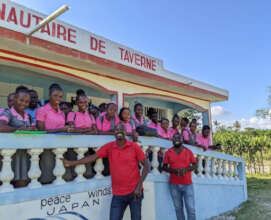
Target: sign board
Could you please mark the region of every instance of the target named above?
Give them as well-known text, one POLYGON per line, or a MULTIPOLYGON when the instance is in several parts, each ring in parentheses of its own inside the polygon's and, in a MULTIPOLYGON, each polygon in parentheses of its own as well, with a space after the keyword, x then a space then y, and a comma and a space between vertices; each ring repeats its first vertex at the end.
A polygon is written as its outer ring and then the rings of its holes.
MULTIPOLYGON (((44 26, 40 31, 37 32, 32 36, 80 51, 122 64, 148 72, 154 73, 159 72, 162 68, 162 61, 116 43, 107 39, 81 29, 60 21, 56 20, 44 26)), ((28 33, 42 21, 46 16, 33 10, 27 8, 10 1, 0 0, 0 26, 18 32, 26 34, 28 33)))
MULTIPOLYGON (((22 220, 93 220, 108 220, 109 218, 110 208, 112 196, 112 189, 110 183, 106 186, 100 187, 85 192, 77 193, 71 193, 43 198, 36 200, 27 201, 19 203, 3 205, 0 206, 0 220, 11 220, 15 219, 22 220)), ((155 219, 154 184, 150 182, 144 182, 144 196, 142 208, 142 212, 143 220, 155 219)), ((130 219, 130 214, 128 206, 124 218, 124 220, 130 219)))

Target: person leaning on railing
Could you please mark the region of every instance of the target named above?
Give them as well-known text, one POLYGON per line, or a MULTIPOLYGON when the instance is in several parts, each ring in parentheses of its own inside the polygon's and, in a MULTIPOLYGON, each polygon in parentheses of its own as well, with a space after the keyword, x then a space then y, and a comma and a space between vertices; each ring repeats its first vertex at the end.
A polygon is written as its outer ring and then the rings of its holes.
POLYGON ((90 163, 94 162, 98 158, 108 158, 110 167, 111 175, 113 196, 111 204, 110 215, 110 220, 122 220, 126 207, 129 205, 131 213, 131 220, 141 220, 141 208, 143 196, 143 183, 150 169, 150 167, 145 155, 141 148, 134 142, 131 142, 126 139, 125 128, 122 124, 118 124, 115 128, 114 133, 116 140, 107 144, 102 147, 94 154, 86 157, 80 160, 74 161, 70 161, 63 159, 63 163, 65 167, 75 166, 77 165, 90 163), (143 169, 141 176, 138 163, 142 163, 143 169))
POLYGON ((211 145, 210 131, 210 127, 208 125, 204 125, 200 134, 197 134, 197 141, 196 146, 202 148, 204 151, 209 150, 213 151, 214 150, 221 150, 221 145, 219 144, 215 145, 211 145))
MULTIPOLYGON (((5 111, 0 114, 0 132, 12 132, 20 130, 23 131, 32 131, 36 130, 36 127, 33 127, 31 123, 31 116, 25 111, 28 107, 30 102, 30 95, 27 88, 21 86, 16 89, 13 105, 10 109, 6 109, 5 111)), ((14 172, 14 178, 13 183, 15 187, 19 187, 26 186, 29 180, 27 174, 29 168, 30 162, 26 150, 17 150, 13 157, 12 164, 12 168, 14 172)))

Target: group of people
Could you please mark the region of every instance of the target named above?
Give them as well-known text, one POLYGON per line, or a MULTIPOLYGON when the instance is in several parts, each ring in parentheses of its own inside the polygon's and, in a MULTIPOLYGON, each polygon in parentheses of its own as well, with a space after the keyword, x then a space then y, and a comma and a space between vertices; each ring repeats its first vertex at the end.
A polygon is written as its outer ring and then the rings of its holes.
POLYGON ((53 133, 61 132, 70 133, 99 134, 112 134, 117 124, 123 124, 126 130, 126 134, 132 136, 136 142, 138 135, 152 135, 167 139, 172 140, 174 134, 180 133, 184 139, 184 143, 192 145, 208 150, 218 149, 220 146, 212 146, 210 139, 210 127, 207 125, 203 126, 202 131, 197 134, 197 120, 193 119, 189 124, 188 118, 180 118, 177 114, 173 116, 171 127, 168 118, 163 118, 159 121, 157 112, 154 108, 150 108, 147 115, 148 119, 144 116, 144 106, 140 103, 135 103, 133 115, 130 109, 126 107, 121 108, 118 115, 117 110, 117 105, 113 102, 107 103, 103 103, 98 107, 92 105, 85 92, 81 89, 77 90, 77 97, 71 102, 62 102, 63 91, 59 84, 52 84, 49 88, 49 100, 42 106, 39 101, 37 91, 31 90, 24 86, 17 87, 16 91, 8 96, 8 109, 0 109, 0 132, 11 132, 19 130, 33 131, 38 130, 53 133), (78 106, 77 111, 72 111, 74 104, 78 106))
MULTIPOLYGON (((52 84, 49 88, 49 100, 42 106, 39 101, 37 92, 24 86, 19 86, 16 91, 8 96, 8 109, 0 109, 0 132, 13 132, 18 130, 29 131, 34 131, 38 130, 53 133, 61 132, 70 133, 99 134, 115 134, 116 141, 109 143, 102 147, 95 153, 77 161, 76 158, 71 160, 63 159, 64 167, 71 167, 81 164, 88 164, 93 162, 98 158, 108 158, 112 182, 113 196, 110 213, 110 220, 121 220, 125 210, 128 205, 130 206, 132 220, 141 220, 141 207, 143 196, 143 183, 150 169, 149 162, 141 148, 136 143, 138 135, 152 134, 161 138, 172 140, 173 146, 164 154, 162 170, 170 173, 170 190, 176 211, 177 219, 184 219, 183 200, 185 203, 189 220, 195 219, 195 213, 192 181, 191 172, 197 168, 197 164, 192 152, 187 148, 184 147, 183 143, 193 145, 208 150, 220 149, 220 145, 212 146, 210 140, 210 126, 204 125, 200 133, 197 133, 197 120, 191 120, 190 124, 188 118, 181 118, 176 114, 172 119, 172 127, 169 126, 169 120, 163 117, 159 122, 157 112, 151 107, 148 112, 148 120, 144 116, 144 109, 143 105, 139 103, 135 104, 133 115, 128 107, 123 107, 117 115, 117 105, 112 102, 107 104, 103 103, 98 107, 91 105, 86 94, 83 90, 78 90, 76 98, 74 101, 78 108, 78 111, 72 111, 72 103, 62 102, 63 94, 62 88, 57 84, 52 84), (127 141, 126 135, 132 136, 133 141, 127 141), (138 163, 144 167, 142 173, 140 173, 138 163)), ((14 181, 15 186, 24 186, 29 179, 27 175, 30 165, 29 156, 25 150, 17 150, 12 161, 12 168, 15 174, 14 181)))

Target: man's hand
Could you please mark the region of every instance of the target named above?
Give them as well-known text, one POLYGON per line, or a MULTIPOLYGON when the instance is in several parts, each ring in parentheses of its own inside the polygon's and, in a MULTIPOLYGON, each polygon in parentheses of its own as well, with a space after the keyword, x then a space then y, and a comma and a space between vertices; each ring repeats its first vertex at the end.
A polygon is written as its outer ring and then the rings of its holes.
POLYGON ((69 167, 73 166, 73 165, 72 161, 67 160, 63 158, 60 158, 60 160, 62 160, 64 167, 69 167))
POLYGON ((180 176, 184 176, 186 172, 186 169, 184 168, 179 168, 181 169, 177 169, 177 175, 180 176))
POLYGON ((134 199, 136 199, 140 197, 142 193, 141 185, 138 184, 136 188, 135 187, 134 195, 134 199))

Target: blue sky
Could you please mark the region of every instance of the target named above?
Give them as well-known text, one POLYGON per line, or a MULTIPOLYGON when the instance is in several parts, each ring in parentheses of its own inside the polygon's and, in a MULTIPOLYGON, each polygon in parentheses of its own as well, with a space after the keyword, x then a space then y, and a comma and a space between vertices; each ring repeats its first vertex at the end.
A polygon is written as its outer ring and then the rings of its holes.
POLYGON ((258 1, 238 0, 226 0, 222 1, 212 0, 196 0, 192 1, 182 0, 172 0, 168 1, 160 0, 136 0, 132 1, 122 0, 107 1, 103 0, 82 0, 78 1, 66 0, 17 0, 16 2, 44 13, 49 14, 63 4, 69 5, 73 8, 59 18, 69 23, 128 46, 163 60, 165 69, 203 81, 228 90, 230 93, 229 102, 217 103, 213 106, 219 106, 221 113, 213 117, 223 120, 239 120, 243 118, 250 120, 258 108, 267 107, 268 86, 271 85, 271 67, 270 56, 271 46, 270 42, 271 36, 270 24, 271 20, 271 2, 267 0, 258 1))

